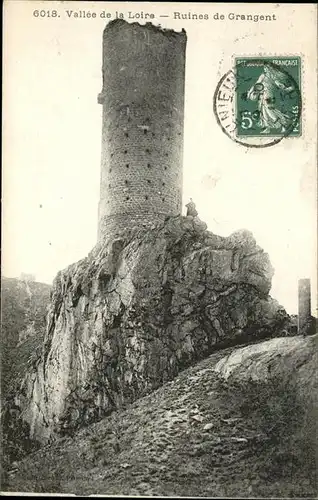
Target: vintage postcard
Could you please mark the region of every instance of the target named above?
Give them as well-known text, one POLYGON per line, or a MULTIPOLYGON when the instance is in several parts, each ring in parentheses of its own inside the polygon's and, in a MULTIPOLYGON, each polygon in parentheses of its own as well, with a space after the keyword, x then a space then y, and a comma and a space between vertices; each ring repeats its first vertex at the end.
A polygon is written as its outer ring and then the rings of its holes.
POLYGON ((5 496, 16 493, 106 496, 220 497, 247 498, 317 498, 317 285, 317 5, 268 3, 127 2, 8 0, 4 1, 3 86, 3 116, 1 328, 1 490, 5 496))

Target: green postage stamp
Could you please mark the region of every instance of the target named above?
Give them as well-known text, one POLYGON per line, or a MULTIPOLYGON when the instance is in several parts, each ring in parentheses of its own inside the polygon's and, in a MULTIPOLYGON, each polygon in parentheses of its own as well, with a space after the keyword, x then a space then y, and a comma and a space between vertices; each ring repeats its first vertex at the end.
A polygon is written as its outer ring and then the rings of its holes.
POLYGON ((235 58, 236 89, 235 97, 236 137, 296 137, 301 135, 301 60, 299 56, 291 57, 279 57, 243 57, 235 58))

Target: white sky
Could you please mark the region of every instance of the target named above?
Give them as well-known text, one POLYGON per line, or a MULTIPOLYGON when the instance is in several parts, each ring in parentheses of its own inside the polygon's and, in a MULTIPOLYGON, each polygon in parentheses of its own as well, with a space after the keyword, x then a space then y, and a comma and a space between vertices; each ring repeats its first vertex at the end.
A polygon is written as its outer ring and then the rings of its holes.
POLYGON ((186 92, 184 150, 184 204, 191 195, 197 205, 200 218, 208 223, 209 230, 225 236, 238 229, 246 228, 252 231, 258 242, 270 256, 275 272, 271 294, 291 313, 297 313, 297 280, 303 277, 312 277, 312 310, 316 308, 316 163, 317 134, 316 113, 317 106, 316 83, 316 9, 314 5, 258 4, 185 4, 133 3, 49 2, 8 0, 5 5, 4 62, 4 112, 3 133, 5 141, 3 179, 3 275, 16 278, 22 272, 35 274, 37 280, 50 283, 59 270, 86 256, 96 243, 101 141, 101 106, 97 104, 97 95, 102 89, 102 31, 107 21, 98 17, 104 9, 114 17, 116 11, 153 12, 156 16, 153 23, 177 30, 186 29, 188 37, 186 73, 186 92), (262 149, 248 149, 231 141, 220 129, 213 114, 213 94, 220 77, 232 67, 232 56, 261 55, 301 55, 303 63, 302 88, 304 101, 303 134, 301 138, 286 139, 273 147, 262 149), (277 21, 250 22, 227 20, 228 12, 276 15, 277 21), (174 20, 175 12, 208 13, 210 20, 174 20), (68 19, 65 10, 84 10, 98 13, 95 19, 68 19), (34 18, 32 11, 58 9, 60 18, 34 18), (226 16, 224 21, 212 20, 217 12, 226 16), (170 18, 159 18, 160 14, 170 14, 170 18))

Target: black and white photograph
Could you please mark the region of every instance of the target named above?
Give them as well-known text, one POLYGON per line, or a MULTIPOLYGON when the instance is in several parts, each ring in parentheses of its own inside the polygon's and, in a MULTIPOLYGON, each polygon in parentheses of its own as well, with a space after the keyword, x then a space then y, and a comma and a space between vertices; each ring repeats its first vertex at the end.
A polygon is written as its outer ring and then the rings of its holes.
POLYGON ((128 2, 5 0, 3 10, 3 101, 1 327, 1 494, 226 498, 317 498, 318 337, 317 326, 317 5, 288 3, 128 2))

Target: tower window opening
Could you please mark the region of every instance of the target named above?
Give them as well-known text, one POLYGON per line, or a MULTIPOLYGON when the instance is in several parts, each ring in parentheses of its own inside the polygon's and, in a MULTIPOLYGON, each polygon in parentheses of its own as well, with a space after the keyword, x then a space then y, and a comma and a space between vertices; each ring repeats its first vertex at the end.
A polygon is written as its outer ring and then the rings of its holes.
POLYGON ((111 159, 114 155, 114 153, 111 153, 110 155, 111 159))
POLYGON ((126 164, 126 168, 129 168, 129 164, 126 164))
POLYGON ((126 202, 127 201, 130 199, 128 195, 126 198, 126 202))
POLYGON ((165 200, 164 196, 162 199, 163 203, 165 200))
POLYGON ((164 169, 167 170, 167 167, 165 165, 164 169))
POLYGON ((148 195, 147 196, 146 194, 145 199, 148 200, 148 195))
POLYGON ((148 184, 151 184, 151 180, 147 179, 149 180, 147 180, 148 184))
POLYGON ((147 135, 147 131, 148 133, 147 129, 144 129, 143 131, 144 135, 147 135))
POLYGON ((124 150, 124 154, 127 154, 128 151, 126 150, 124 150))
POLYGON ((148 148, 144 151, 147 151, 145 152, 149 154, 150 152, 150 150, 148 148))
POLYGON ((125 132, 125 137, 127 137, 128 139, 129 135, 128 132, 125 132))
POLYGON ((165 186, 165 182, 164 183, 163 181, 162 186, 165 186))
POLYGON ((149 162, 147 165, 148 168, 151 168, 151 164, 149 162))
POLYGON ((125 183, 125 185, 128 185, 128 180, 126 178, 125 183))

